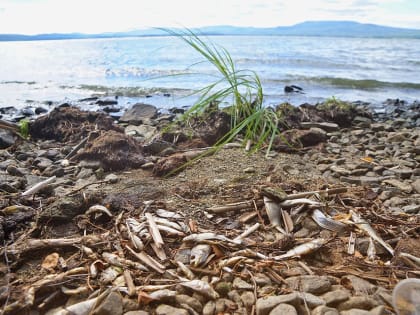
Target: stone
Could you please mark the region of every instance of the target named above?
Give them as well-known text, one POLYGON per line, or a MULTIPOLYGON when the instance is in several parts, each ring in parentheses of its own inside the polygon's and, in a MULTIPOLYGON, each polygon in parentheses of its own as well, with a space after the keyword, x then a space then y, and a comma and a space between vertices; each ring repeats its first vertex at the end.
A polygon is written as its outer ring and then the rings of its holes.
POLYGON ((420 194, 420 178, 418 179, 416 179, 411 185, 413 189, 415 192, 420 194))
POLYGON ((247 291, 243 293, 242 292, 241 299, 245 307, 249 308, 253 306, 255 303, 256 299, 254 293, 250 291, 247 291))
POLYGON ((353 296, 348 300, 338 305, 337 309, 341 311, 353 309, 369 310, 377 306, 378 306, 378 302, 374 299, 367 296, 353 296))
POLYGON ((234 281, 233 282, 233 288, 240 290, 253 290, 253 285, 245 281, 238 277, 235 277, 234 281))
POLYGON ((0 130, 0 149, 5 149, 15 144, 16 138, 12 132, 7 130, 1 129, 0 130))
POLYGON ((215 313, 216 305, 214 301, 212 300, 210 300, 204 305, 202 314, 205 315, 214 315, 215 313))
POLYGON ((130 311, 123 314, 125 315, 148 315, 151 313, 141 310, 137 310, 135 311, 130 311))
POLYGON ((138 126, 132 125, 130 125, 125 128, 125 134, 128 135, 136 137, 140 137, 144 140, 147 141, 153 138, 153 137, 157 132, 157 128, 153 126, 143 124, 138 126))
POLYGON ((323 122, 302 122, 301 125, 302 127, 306 129, 306 128, 309 129, 313 127, 322 129, 327 132, 331 132, 338 131, 339 129, 339 125, 335 123, 323 122))
POLYGON ((286 278, 286 282, 291 289, 306 292, 308 293, 321 294, 328 291, 331 287, 331 284, 327 276, 302 275, 303 276, 292 277, 286 278))
POLYGON ((282 303, 282 304, 277 305, 269 314, 270 315, 296 315, 298 314, 296 310, 296 308, 291 305, 282 303))
POLYGON ((386 179, 382 181, 384 182, 382 183, 388 184, 397 188, 401 190, 402 192, 407 193, 411 193, 413 189, 411 185, 409 183, 405 183, 400 181, 396 179, 386 179))
POLYGON ((322 305, 317 307, 312 310, 311 315, 339 315, 339 311, 334 308, 328 307, 324 305, 322 305))
POLYGON ((342 302, 343 302, 349 299, 350 297, 351 296, 349 291, 345 290, 334 290, 336 291, 331 291, 324 294, 321 297, 326 303, 327 306, 335 306, 342 302))
POLYGON ((98 307, 96 307, 92 313, 92 315, 122 315, 123 313, 122 298, 121 294, 120 294, 116 292, 111 292, 98 307))
POLYGON ((175 299, 177 303, 182 304, 180 305, 185 304, 189 306, 196 311, 196 312, 201 313, 203 309, 203 304, 202 306, 201 302, 194 298, 187 295, 181 294, 178 295, 176 295, 175 299))
POLYGON ((152 105, 142 103, 139 103, 135 104, 123 114, 119 121, 122 122, 126 122, 135 125, 139 125, 152 119, 156 118, 158 112, 156 107, 152 105))
POLYGON ((187 315, 189 314, 187 310, 181 308, 177 308, 169 305, 164 304, 160 304, 156 309, 156 315, 187 315))
POLYGON ((368 311, 361 309, 352 309, 348 310, 342 311, 341 310, 340 315, 370 315, 372 314, 368 311))
POLYGON ((299 304, 300 299, 297 293, 295 292, 290 294, 275 296, 266 296, 268 297, 259 298, 256 303, 256 314, 259 315, 268 315, 277 305, 286 303, 287 304, 291 304, 295 305, 299 304))

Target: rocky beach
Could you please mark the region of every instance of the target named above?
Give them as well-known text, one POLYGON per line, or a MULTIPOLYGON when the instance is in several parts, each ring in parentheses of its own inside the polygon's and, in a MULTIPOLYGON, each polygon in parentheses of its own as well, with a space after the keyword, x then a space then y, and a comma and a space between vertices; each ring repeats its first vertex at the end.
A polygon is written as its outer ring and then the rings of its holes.
POLYGON ((230 129, 230 118, 222 109, 215 109, 187 122, 175 123, 183 110, 174 108, 164 113, 149 104, 136 104, 122 113, 112 113, 116 99, 86 99, 101 107, 103 111, 86 111, 70 104, 60 104, 51 110, 39 108, 22 129, 11 120, 0 122, 0 253, 0 314, 106 314, 113 315, 174 314, 271 314, 351 315, 374 314, 417 314, 420 267, 420 103, 388 98, 383 104, 383 111, 375 111, 367 104, 342 102, 335 99, 321 103, 295 106, 285 103, 272 109, 282 118, 279 124, 280 135, 274 139, 271 150, 267 152, 264 147, 253 153, 239 135, 216 151, 213 146, 230 129), (411 278, 413 283, 401 281, 411 278))

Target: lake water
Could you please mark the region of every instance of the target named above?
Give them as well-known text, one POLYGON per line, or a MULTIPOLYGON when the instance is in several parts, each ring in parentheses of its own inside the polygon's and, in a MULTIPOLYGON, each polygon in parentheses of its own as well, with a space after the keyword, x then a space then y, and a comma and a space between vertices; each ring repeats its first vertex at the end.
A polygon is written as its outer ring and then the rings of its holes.
MULTIPOLYGON (((119 105, 126 107, 138 101, 143 101, 163 108, 191 106, 196 97, 188 97, 192 90, 201 88, 218 79, 217 73, 211 64, 203 61, 203 57, 177 37, 141 37, 135 38, 98 39, 14 42, 0 42, 0 107, 14 106, 19 108, 45 101, 60 102, 71 102, 94 95, 119 95, 119 105)), ((227 49, 239 69, 254 70, 261 79, 264 93, 264 105, 276 105, 286 101, 297 106, 307 101, 313 104, 333 96, 343 100, 354 101, 358 100, 378 104, 389 98, 398 98, 411 101, 420 99, 420 39, 333 38, 323 37, 245 36, 209 36, 208 40, 227 49), (303 88, 304 94, 284 93, 284 85, 296 84, 303 88)))

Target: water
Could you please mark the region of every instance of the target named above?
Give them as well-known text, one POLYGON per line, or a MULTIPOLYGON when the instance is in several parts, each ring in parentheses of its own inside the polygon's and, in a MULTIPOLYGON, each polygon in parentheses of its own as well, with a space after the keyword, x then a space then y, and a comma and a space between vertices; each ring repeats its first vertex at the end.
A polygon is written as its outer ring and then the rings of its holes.
MULTIPOLYGON (((193 49, 177 37, 142 37, 138 38, 97 39, 20 42, 0 42, 0 107, 12 106, 20 108, 48 101, 56 103, 73 101, 95 95, 119 95, 119 105, 126 107, 135 102, 144 101, 163 109, 172 107, 191 106, 197 97, 188 96, 193 90, 201 88, 217 79, 217 73, 212 65, 207 62, 193 49)), ((209 40, 226 48, 235 62, 238 69, 254 70, 262 81, 265 105, 276 105, 286 101, 297 106, 305 102, 313 104, 333 96, 342 100, 353 101, 358 100, 378 104, 389 98, 397 98, 412 101, 420 99, 420 39, 387 39, 263 36, 211 36, 209 40), (284 94, 284 86, 292 84, 302 87, 305 94, 284 94)))

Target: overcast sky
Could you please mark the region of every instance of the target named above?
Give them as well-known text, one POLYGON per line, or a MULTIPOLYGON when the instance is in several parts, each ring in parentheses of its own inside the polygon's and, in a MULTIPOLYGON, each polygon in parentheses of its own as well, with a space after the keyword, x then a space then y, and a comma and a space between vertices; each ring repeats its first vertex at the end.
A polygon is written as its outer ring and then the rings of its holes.
POLYGON ((359 22, 420 29, 420 0, 285 0, 281 1, 267 0, 118 0, 0 0, 0 33, 12 33, 33 34, 57 32, 61 33, 76 32, 93 33, 111 31, 122 31, 150 27, 193 27, 215 25, 225 25, 266 27, 291 25, 308 20, 351 20, 359 22))

